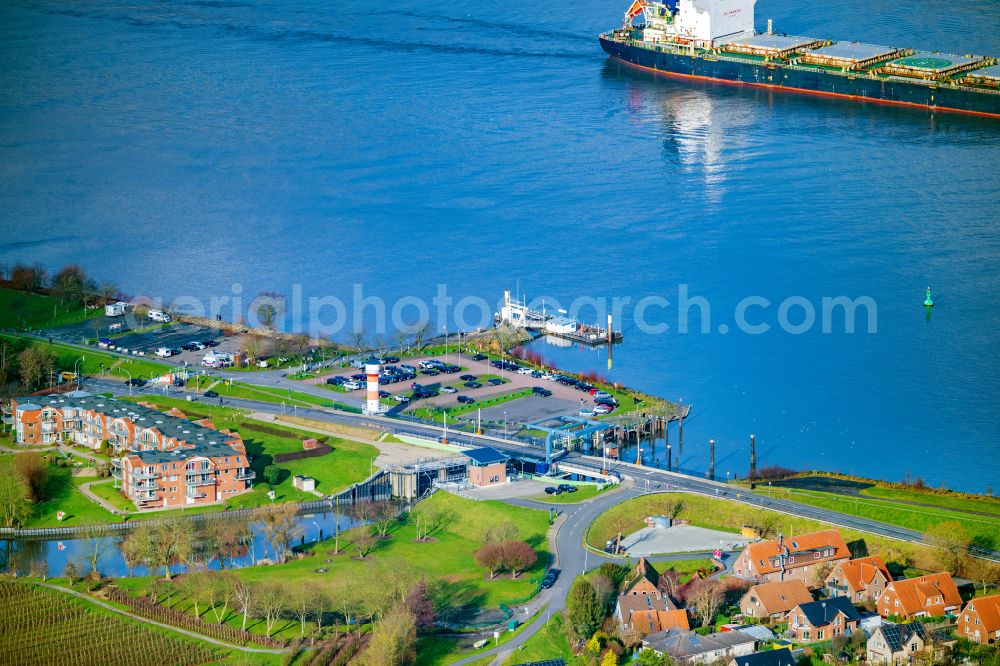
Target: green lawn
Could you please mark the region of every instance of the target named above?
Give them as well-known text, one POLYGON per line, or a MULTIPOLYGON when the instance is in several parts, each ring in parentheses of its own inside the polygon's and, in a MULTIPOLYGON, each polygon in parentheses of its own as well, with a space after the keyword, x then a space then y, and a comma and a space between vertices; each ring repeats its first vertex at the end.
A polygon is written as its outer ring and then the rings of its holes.
POLYGON ((520 389, 515 391, 493 395, 470 404, 457 404, 444 407, 420 407, 408 413, 419 418, 432 419, 439 417, 442 411, 451 416, 459 416, 483 408, 491 407, 532 395, 531 389, 520 389))
POLYGON ((987 513, 1000 517, 1000 498, 985 496, 978 498, 941 494, 930 492, 912 491, 878 487, 862 489, 861 494, 868 497, 888 499, 932 505, 944 508, 956 509, 970 512, 987 513))
POLYGON ((570 493, 565 492, 558 495, 551 495, 543 494, 527 498, 539 501, 554 504, 571 504, 580 502, 597 496, 601 491, 601 487, 594 484, 577 485, 578 491, 570 493))
POLYGON ((1000 544, 1000 515, 975 515, 942 507, 915 506, 893 501, 900 499, 930 503, 932 498, 950 502, 965 507, 978 505, 981 509, 995 507, 993 503, 937 496, 929 493, 916 493, 872 488, 880 495, 886 495, 894 499, 881 499, 877 497, 852 497, 831 493, 782 487, 768 488, 759 483, 755 492, 879 521, 923 532, 934 524, 954 521, 962 524, 981 546, 993 548, 1000 544))
MULTIPOLYGON (((782 531, 786 536, 831 528, 831 524, 769 511, 747 504, 683 493, 657 493, 627 500, 611 508, 596 519, 589 528, 586 539, 591 546, 600 549, 616 535, 615 522, 620 518, 624 520, 624 533, 628 534, 645 526, 644 517, 666 513, 675 502, 682 502, 682 507, 677 517, 690 520, 693 525, 736 533, 743 525, 757 524, 763 514, 771 514, 776 522, 773 529, 782 531)), ((933 552, 929 547, 894 540, 844 528, 837 528, 847 542, 863 539, 868 545, 870 554, 882 554, 889 560, 897 557, 908 558, 926 568, 937 566, 933 552)))
MULTIPOLYGON (((415 542, 416 529, 412 521, 394 526, 390 540, 381 541, 365 560, 353 559, 354 552, 349 545, 354 531, 341 534, 341 548, 347 552, 331 558, 332 539, 307 546, 307 551, 315 554, 280 565, 248 567, 236 570, 238 576, 252 582, 279 579, 283 581, 311 580, 321 589, 348 578, 359 580, 377 580, 401 569, 412 579, 426 578, 435 598, 453 610, 456 618, 468 617, 478 609, 495 608, 502 602, 510 604, 528 599, 537 589, 537 582, 548 562, 547 542, 548 512, 523 508, 492 501, 476 502, 440 491, 416 507, 417 512, 441 512, 448 517, 433 536, 436 540, 424 543, 415 542), (499 576, 490 582, 486 571, 475 563, 474 553, 481 545, 483 534, 490 525, 505 520, 513 522, 520 529, 520 537, 533 545, 539 553, 539 563, 513 581, 507 576, 499 576), (323 574, 316 571, 321 568, 328 569, 323 574)), ((147 593, 149 578, 131 578, 119 580, 120 586, 136 594, 147 593)), ((191 603, 177 592, 170 602, 180 610, 190 611, 191 603)), ((298 625, 290 619, 275 635, 297 635, 298 625)), ((234 614, 230 621, 238 626, 239 620, 234 614)), ((263 630, 255 624, 252 631, 263 630)))
POLYGON ((158 376, 171 371, 171 367, 152 361, 134 357, 122 357, 103 352, 80 348, 56 342, 51 344, 46 341, 26 338, 21 336, 0 334, 0 338, 14 342, 18 349, 32 346, 49 350, 56 356, 56 370, 61 371, 73 371, 79 358, 84 358, 79 370, 85 375, 110 374, 125 378, 130 377, 147 379, 151 376, 158 376))
POLYGON ((529 639, 504 662, 505 666, 548 660, 563 659, 568 666, 574 666, 583 662, 578 657, 574 655, 570 647, 562 613, 556 613, 551 616, 542 629, 529 639))
POLYGON ((97 309, 85 310, 79 302, 62 304, 56 299, 49 296, 13 290, 0 287, 0 329, 14 328, 19 329, 36 329, 79 322, 98 315, 101 311, 97 309))
MULTIPOLYGON (((116 518, 95 502, 86 497, 77 487, 80 483, 96 479, 96 477, 72 477, 71 468, 49 465, 47 478, 42 490, 43 500, 36 503, 34 513, 24 527, 50 527, 62 525, 71 526, 109 522, 116 518), (64 520, 60 523, 55 516, 59 510, 66 512, 64 520)), ((12 474, 13 453, 0 456, 0 474, 12 474)))

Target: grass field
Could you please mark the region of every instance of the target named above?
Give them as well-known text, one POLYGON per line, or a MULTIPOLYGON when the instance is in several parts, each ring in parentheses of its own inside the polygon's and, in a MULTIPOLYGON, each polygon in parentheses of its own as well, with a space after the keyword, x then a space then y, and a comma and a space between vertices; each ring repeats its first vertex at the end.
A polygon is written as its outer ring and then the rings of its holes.
MULTIPOLYGON (((759 521, 762 512, 772 514, 776 521, 774 529, 789 535, 831 528, 828 523, 768 511, 760 507, 685 493, 658 493, 630 499, 613 507, 597 518, 587 531, 587 543, 596 548, 601 548, 616 535, 615 524, 618 519, 623 519, 624 533, 628 534, 644 526, 644 517, 666 513, 675 501, 683 505, 677 517, 690 520, 693 525, 717 530, 737 532, 742 525, 752 525, 759 521)), ((882 554, 887 561, 905 559, 922 568, 932 568, 937 566, 933 551, 928 547, 877 536, 853 530, 838 528, 847 542, 864 539, 871 554, 882 554)))
POLYGON ((923 532, 936 523, 955 521, 963 525, 978 545, 989 548, 1000 546, 1000 512, 989 515, 975 515, 965 512, 972 510, 981 512, 998 511, 998 505, 989 500, 976 500, 935 495, 930 493, 900 491, 892 489, 871 488, 861 492, 865 495, 872 494, 877 496, 854 497, 825 492, 781 487, 768 488, 759 483, 755 492, 852 515, 863 517, 923 532), (937 506, 918 506, 900 502, 918 502, 937 506), (957 511, 946 507, 945 504, 963 508, 967 511, 957 511))
POLYGON ((582 484, 577 486, 578 490, 572 493, 562 493, 558 495, 554 495, 542 494, 528 498, 541 502, 553 504, 574 504, 597 496, 601 491, 601 487, 594 484, 582 484))
POLYGON ((19 329, 37 329, 45 327, 75 323, 96 316, 101 312, 95 309, 85 310, 79 302, 64 304, 50 296, 0 288, 0 329, 14 328, 19 329))
POLYGON ((861 490, 861 494, 868 497, 920 503, 944 508, 955 509, 971 512, 992 514, 1000 517, 1000 498, 984 496, 976 499, 966 497, 946 495, 931 492, 911 491, 888 488, 873 487, 861 490))
MULTIPOLYGON (((415 542, 416 529, 411 521, 394 526, 390 539, 380 542, 365 560, 354 559, 350 544, 354 531, 341 534, 341 546, 346 552, 332 558, 329 554, 334 545, 331 539, 306 547, 314 555, 280 565, 250 567, 236 570, 237 575, 250 582, 310 580, 319 588, 336 585, 347 578, 363 581, 403 575, 414 582, 422 577, 427 579, 434 599, 447 606, 456 618, 468 617, 479 609, 494 608, 501 602, 512 603, 528 599, 537 589, 537 582, 548 561, 547 540, 548 512, 516 507, 492 501, 474 502, 441 491, 417 506, 416 512, 440 512, 448 518, 433 536, 435 540, 424 543, 415 542), (486 572, 475 563, 474 552, 480 547, 483 534, 490 525, 505 520, 514 523, 520 529, 520 537, 533 545, 539 553, 538 564, 514 580, 502 575, 490 581, 486 572)), ((119 580, 120 586, 136 594, 146 594, 149 588, 149 578, 133 578, 119 580)), ((275 636, 298 635, 298 625, 293 619, 277 627, 275 636)), ((190 602, 178 592, 170 600, 176 609, 192 612, 190 602)), ((239 625, 235 615, 230 622, 239 625)))
POLYGON ((571 652, 562 613, 556 613, 551 616, 542 629, 529 639, 504 662, 505 666, 548 660, 563 659, 568 666, 575 666, 583 662, 571 652))
POLYGON ((462 404, 458 403, 444 407, 437 406, 433 407, 419 407, 407 413, 420 418, 433 420, 440 417, 440 413, 444 412, 451 416, 458 416, 469 413, 481 408, 485 408, 494 406, 532 395, 531 389, 520 389, 506 393, 496 394, 470 404, 462 404))
POLYGON ((27 338, 15 335, 0 334, 0 338, 13 342, 19 348, 31 346, 48 350, 56 356, 55 368, 59 371, 73 371, 79 359, 84 358, 78 369, 85 375, 109 374, 125 378, 130 377, 147 379, 152 375, 158 376, 170 371, 170 367, 154 361, 131 357, 123 357, 88 349, 84 349, 56 342, 50 344, 46 341, 27 338))

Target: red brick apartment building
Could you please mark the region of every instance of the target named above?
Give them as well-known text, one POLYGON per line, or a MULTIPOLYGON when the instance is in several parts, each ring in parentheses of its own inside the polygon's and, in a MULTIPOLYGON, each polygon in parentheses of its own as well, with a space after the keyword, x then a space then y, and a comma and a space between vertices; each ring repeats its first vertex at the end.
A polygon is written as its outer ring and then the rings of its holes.
POLYGON ((114 449, 113 474, 123 494, 133 501, 139 509, 174 508, 219 502, 251 489, 254 472, 250 469, 245 447, 239 434, 215 428, 209 420, 191 421, 177 409, 163 414, 147 403, 134 404, 85 394, 15 398, 12 404, 16 441, 23 445, 55 446, 65 441, 97 450, 107 440, 114 449))
POLYGON ((820 587, 824 582, 816 579, 816 572, 819 566, 826 563, 832 564, 850 559, 850 552, 838 530, 824 530, 801 535, 786 537, 779 535, 777 539, 749 544, 739 556, 733 566, 734 575, 755 583, 763 583, 797 579, 803 581, 808 587, 820 587))
POLYGON ((956 632, 972 641, 982 644, 991 644, 1000 642, 1000 594, 971 599, 959 616, 956 632))

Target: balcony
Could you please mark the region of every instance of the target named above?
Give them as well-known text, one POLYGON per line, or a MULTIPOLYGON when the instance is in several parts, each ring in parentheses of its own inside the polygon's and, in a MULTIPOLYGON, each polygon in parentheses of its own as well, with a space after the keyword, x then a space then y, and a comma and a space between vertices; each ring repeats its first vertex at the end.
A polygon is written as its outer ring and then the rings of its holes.
POLYGON ((149 479, 153 479, 157 478, 157 474, 154 472, 148 472, 141 469, 136 470, 132 470, 129 475, 130 479, 143 480, 149 479))
POLYGON ((186 497, 193 499, 199 499, 204 498, 208 496, 206 492, 194 489, 189 487, 186 492, 186 497))
POLYGON ((251 480, 255 478, 255 472, 248 468, 244 468, 237 471, 235 478, 237 480, 251 480))
POLYGON ((158 489, 151 490, 137 490, 132 493, 132 497, 137 501, 156 500, 158 493, 158 489))
POLYGON ((201 475, 203 476, 190 477, 185 481, 188 487, 196 486, 215 485, 215 477, 211 475, 201 475))
POLYGON ((193 475, 200 475, 209 474, 213 472, 212 468, 205 466, 206 467, 192 468, 186 468, 186 474, 190 476, 193 475))
POLYGON ((48 422, 43 422, 41 428, 43 433, 52 433, 57 431, 58 424, 53 421, 48 422))
POLYGON ((122 470, 120 465, 113 465, 111 470, 113 478, 118 480, 122 480, 122 470))
POLYGON ((134 489, 139 490, 150 490, 158 488, 158 486, 154 480, 146 480, 142 481, 130 480, 129 486, 134 489))

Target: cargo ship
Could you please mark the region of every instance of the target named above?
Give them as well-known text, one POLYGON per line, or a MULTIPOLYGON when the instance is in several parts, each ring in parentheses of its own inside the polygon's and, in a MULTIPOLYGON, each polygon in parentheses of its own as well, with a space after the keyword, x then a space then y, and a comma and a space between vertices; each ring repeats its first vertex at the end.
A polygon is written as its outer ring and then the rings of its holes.
POLYGON ((611 56, 630 65, 677 78, 711 80, 802 93, 815 94, 1000 118, 1000 68, 995 57, 950 54, 786 34, 775 31, 769 19, 765 32, 756 31, 754 13, 755 0, 635 0, 625 13, 622 27, 599 35, 601 47, 611 56))

